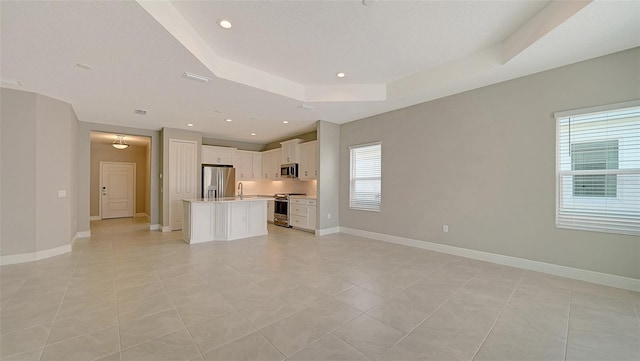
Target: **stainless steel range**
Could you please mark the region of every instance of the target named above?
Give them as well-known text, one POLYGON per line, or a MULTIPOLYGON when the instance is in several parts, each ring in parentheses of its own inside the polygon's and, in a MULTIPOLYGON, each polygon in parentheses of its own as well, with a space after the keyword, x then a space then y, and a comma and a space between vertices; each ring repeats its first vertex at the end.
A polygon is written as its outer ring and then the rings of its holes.
POLYGON ((307 195, 304 193, 282 193, 274 195, 274 224, 280 226, 287 227, 291 227, 290 222, 290 196, 295 195, 307 195))

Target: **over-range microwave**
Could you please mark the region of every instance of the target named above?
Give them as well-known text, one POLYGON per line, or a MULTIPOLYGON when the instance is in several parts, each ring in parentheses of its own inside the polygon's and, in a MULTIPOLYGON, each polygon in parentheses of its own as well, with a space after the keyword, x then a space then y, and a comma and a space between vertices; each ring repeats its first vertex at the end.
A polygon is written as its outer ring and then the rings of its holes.
POLYGON ((285 164, 281 165, 280 172, 280 177, 283 178, 298 178, 298 165, 297 163, 293 163, 291 164, 285 164))

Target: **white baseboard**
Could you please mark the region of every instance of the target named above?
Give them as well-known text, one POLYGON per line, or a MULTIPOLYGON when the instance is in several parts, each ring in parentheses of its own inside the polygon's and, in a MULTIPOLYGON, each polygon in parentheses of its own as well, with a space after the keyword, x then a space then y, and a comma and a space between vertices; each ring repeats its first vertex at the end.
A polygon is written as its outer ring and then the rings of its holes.
POLYGON ((77 232, 77 233, 74 239, 81 238, 86 238, 91 236, 91 232, 90 230, 88 231, 83 231, 77 232))
POLYGON ((321 236, 322 236, 335 233, 339 233, 340 231, 340 227, 331 227, 333 228, 328 228, 316 230, 315 233, 316 235, 321 236))
POLYGON ((90 216, 90 221, 92 221, 101 220, 101 216, 90 216))
POLYGON ((162 232, 171 232, 172 230, 170 226, 162 226, 161 228, 162 232))
POLYGON ((150 230, 159 230, 161 229, 161 225, 159 224, 151 224, 150 226, 150 230))
POLYGON ((7 265, 19 263, 35 261, 59 255, 71 252, 71 244, 70 244, 42 251, 12 255, 0 256, 0 265, 7 265))
POLYGON ((344 227, 340 227, 340 232, 373 239, 413 247, 469 258, 530 270, 583 281, 619 288, 640 292, 640 279, 626 277, 564 266, 526 259, 491 253, 412 239, 344 227))

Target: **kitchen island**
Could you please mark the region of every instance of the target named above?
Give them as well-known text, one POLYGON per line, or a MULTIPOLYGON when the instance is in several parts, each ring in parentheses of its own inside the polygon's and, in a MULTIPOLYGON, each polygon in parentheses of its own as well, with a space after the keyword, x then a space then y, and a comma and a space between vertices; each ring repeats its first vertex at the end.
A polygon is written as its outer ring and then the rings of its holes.
POLYGON ((213 241, 227 241, 263 235, 267 235, 267 203, 272 197, 245 196, 241 197, 214 199, 183 199, 183 221, 182 239, 189 244, 213 241))

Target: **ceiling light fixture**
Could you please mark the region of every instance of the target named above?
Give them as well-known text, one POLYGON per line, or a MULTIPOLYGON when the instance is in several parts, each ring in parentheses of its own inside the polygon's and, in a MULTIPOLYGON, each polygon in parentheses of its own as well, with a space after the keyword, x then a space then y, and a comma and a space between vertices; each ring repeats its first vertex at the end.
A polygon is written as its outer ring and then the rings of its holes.
POLYGON ((135 109, 134 112, 135 114, 140 115, 146 115, 147 111, 145 110, 139 109, 135 109))
POLYGON ((232 25, 230 21, 225 19, 222 19, 218 21, 219 26, 223 28, 224 29, 229 29, 233 26, 232 25))
POLYGON ((251 136, 255 136, 257 134, 255 133, 251 133, 251 136))
POLYGON ((286 121, 281 122, 285 124, 286 124, 290 123, 289 122, 285 120, 286 121))
POLYGON ((79 68, 86 70, 90 70, 93 68, 89 65, 81 63, 77 63, 76 66, 79 68))
POLYGON ((124 139, 125 136, 123 135, 117 135, 117 139, 112 143, 112 146, 117 149, 122 150, 128 148, 129 146, 124 139))
POLYGON ((225 119, 226 122, 232 122, 232 119, 226 118, 228 119, 225 119))
POLYGON ((339 72, 335 75, 339 78, 343 78, 346 77, 346 74, 343 72, 339 72))
POLYGON ((188 128, 189 127, 193 127, 195 125, 192 123, 187 123, 188 128))
POLYGON ((206 83, 210 82, 212 79, 212 78, 196 74, 188 72, 184 72, 182 75, 182 78, 198 81, 206 83))

